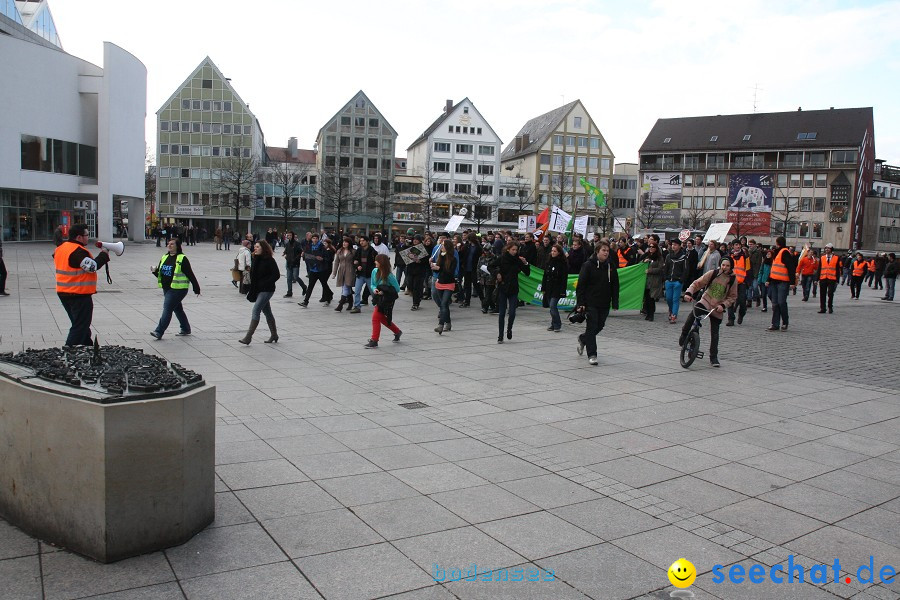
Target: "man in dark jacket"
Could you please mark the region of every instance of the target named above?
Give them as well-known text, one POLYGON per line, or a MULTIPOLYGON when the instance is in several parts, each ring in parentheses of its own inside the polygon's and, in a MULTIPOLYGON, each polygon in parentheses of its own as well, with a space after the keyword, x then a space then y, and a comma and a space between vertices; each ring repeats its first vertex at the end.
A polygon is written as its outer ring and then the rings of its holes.
POLYGON ((797 261, 794 255, 786 246, 786 240, 784 236, 778 236, 775 241, 775 249, 772 267, 767 284, 772 306, 772 325, 766 329, 770 331, 784 331, 788 329, 789 320, 787 298, 789 289, 796 290, 796 273, 797 261))
POLYGON ((619 285, 618 272, 610 260, 610 246, 602 241, 597 245, 596 254, 584 263, 580 272, 576 292, 576 310, 586 315, 586 331, 578 337, 578 354, 582 355, 587 346, 589 364, 594 366, 598 365, 596 336, 603 328, 610 309, 618 310, 619 302, 619 285))
POLYGON ((285 262, 287 278, 287 292, 284 297, 292 297, 292 285, 295 280, 302 289, 305 296, 308 288, 299 276, 300 258, 302 252, 300 244, 296 239, 292 231, 286 232, 286 241, 282 255, 285 257, 285 262))
POLYGON ((376 250, 369 244, 368 238, 364 235, 360 235, 358 239, 358 247, 355 252, 353 262, 356 274, 356 278, 353 309, 349 313, 361 313, 362 293, 363 287, 368 287, 370 280, 372 270, 375 266, 375 258, 377 254, 376 250))
POLYGON ((521 246, 519 253, 519 255, 524 257, 528 262, 528 263, 533 265, 537 263, 537 247, 534 241, 533 233, 525 233, 524 237, 524 241, 521 246))
POLYGON ((306 308, 315 287, 316 281, 320 282, 323 289, 322 296, 322 302, 329 304, 333 296, 333 292, 328 285, 328 279, 332 273, 329 264, 328 249, 324 243, 320 241, 319 235, 314 233, 311 237, 311 244, 308 250, 304 254, 304 258, 307 264, 307 268, 309 275, 309 285, 305 291, 304 300, 297 305, 306 308))
POLYGON ((577 238, 573 240, 573 244, 567 255, 568 271, 570 273, 575 273, 580 271, 587 257, 582 241, 577 238))
POLYGON ((748 303, 756 300, 756 306, 759 306, 761 301, 761 293, 757 279, 764 256, 762 249, 758 246, 755 240, 751 239, 749 242, 747 253, 749 260, 750 268, 747 274, 748 281, 747 298, 748 303))

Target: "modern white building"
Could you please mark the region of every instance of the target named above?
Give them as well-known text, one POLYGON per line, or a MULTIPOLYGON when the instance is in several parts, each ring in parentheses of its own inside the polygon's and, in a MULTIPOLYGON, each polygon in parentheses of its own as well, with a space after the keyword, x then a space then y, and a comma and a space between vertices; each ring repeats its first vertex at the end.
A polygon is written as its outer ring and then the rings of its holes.
POLYGON ((100 239, 111 239, 114 231, 113 201, 127 201, 132 222, 128 229, 131 239, 143 239, 146 93, 146 68, 138 59, 113 43, 105 42, 103 67, 95 65, 63 52, 47 0, 24 2, 0 1, 0 106, 4 107, 0 120, 0 229, 4 241, 50 240, 59 224, 65 228, 77 222, 86 222, 100 239))
POLYGON ((444 220, 465 206, 468 211, 466 225, 474 223, 478 226, 495 224, 497 203, 500 192, 500 157, 502 141, 469 99, 465 98, 454 105, 453 100, 447 100, 442 113, 407 149, 407 174, 421 176, 436 200, 432 211, 437 221, 444 220))

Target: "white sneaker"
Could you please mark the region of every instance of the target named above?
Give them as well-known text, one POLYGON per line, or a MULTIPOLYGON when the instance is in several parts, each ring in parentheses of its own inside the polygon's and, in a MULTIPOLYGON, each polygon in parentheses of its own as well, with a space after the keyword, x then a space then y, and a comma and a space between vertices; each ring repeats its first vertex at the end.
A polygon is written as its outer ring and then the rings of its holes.
POLYGON ((597 366, 598 364, 598 362, 597 358, 592 356, 593 357, 589 357, 589 364, 593 366, 597 366))

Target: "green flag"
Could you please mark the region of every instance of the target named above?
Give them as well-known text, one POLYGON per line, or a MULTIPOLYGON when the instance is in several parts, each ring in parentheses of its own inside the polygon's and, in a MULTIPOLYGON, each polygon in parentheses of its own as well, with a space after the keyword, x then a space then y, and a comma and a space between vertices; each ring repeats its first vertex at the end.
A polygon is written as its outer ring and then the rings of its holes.
POLYGON ((602 190, 591 184, 583 177, 580 177, 580 183, 585 189, 587 193, 593 200, 597 208, 601 208, 606 206, 606 202, 605 195, 602 190))
MULTIPOLYGON (((636 265, 618 269, 619 285, 620 289, 619 298, 619 310, 640 310, 643 305, 644 291, 646 283, 646 275, 647 263, 640 263, 636 265)), ((519 300, 538 306, 542 306, 543 294, 541 288, 544 270, 531 265, 530 275, 519 274, 519 300)), ((571 310, 575 308, 578 274, 568 275, 566 297, 559 301, 558 306, 560 310, 571 310)))

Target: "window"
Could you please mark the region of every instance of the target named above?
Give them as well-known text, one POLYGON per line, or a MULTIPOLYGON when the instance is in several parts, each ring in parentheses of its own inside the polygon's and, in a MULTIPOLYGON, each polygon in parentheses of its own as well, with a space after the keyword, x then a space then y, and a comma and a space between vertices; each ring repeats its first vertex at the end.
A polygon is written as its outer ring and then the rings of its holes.
POLYGON ((222 132, 222 124, 218 123, 213 123, 212 126, 212 133, 215 134, 221 134, 222 132))
POLYGON ((663 142, 663 144, 669 144, 671 141, 671 137, 666 137, 663 142))
POLYGON ((224 101, 223 104, 223 111, 226 112, 232 112, 232 102, 230 101, 224 101))
POLYGON ((454 192, 458 194, 463 194, 467 195, 471 194, 471 184, 454 184, 454 192))
POLYGON ((813 211, 816 212, 824 212, 825 208, 825 198, 814 198, 813 211))
POLYGON ((334 167, 335 165, 335 156, 331 155, 325 157, 325 166, 328 167, 334 167))
POLYGON ((806 154, 806 166, 815 167, 825 167, 825 152, 812 152, 806 154))
POLYGON ((379 139, 377 138, 368 138, 368 144, 367 144, 369 149, 377 150, 379 146, 379 139))
POLYGON ((220 148, 221 147, 216 146, 212 147, 212 156, 220 156, 220 148))
POLYGON ((370 169, 377 169, 378 167, 378 159, 376 158, 368 158, 367 161, 367 168, 370 169))
POLYGON ((342 167, 349 167, 349 157, 344 156, 340 156, 339 159, 339 166, 342 167))
POLYGON ((556 154, 554 155, 553 156, 553 161, 552 161, 554 166, 561 166, 562 164, 563 159, 563 155, 556 154))
POLYGON ((777 187, 783 188, 788 186, 788 175, 780 172, 777 176, 777 187))
POLYGON ((705 185, 708 187, 715 187, 716 183, 716 175, 714 174, 707 174, 706 176, 706 180, 705 185))
POLYGON ((704 187, 704 185, 705 179, 703 175, 697 175, 697 176, 694 182, 694 187, 704 187))
POLYGON ((449 192, 449 183, 443 182, 433 182, 432 189, 434 192, 445 193, 449 192))
POLYGON ((807 188, 812 188, 814 183, 813 174, 803 174, 803 178, 802 187, 807 188))
POLYGON ((160 154, 168 154, 169 152, 169 145, 167 144, 162 144, 160 147, 160 154))
POLYGON ((493 185, 476 185, 477 194, 482 195, 493 195, 493 185))
POLYGON ((204 100, 202 103, 202 110, 207 111, 211 110, 211 106, 212 104, 210 100, 204 100))
POLYGON ((392 165, 392 160, 390 159, 382 159, 382 170, 388 173, 391 171, 392 165))
POLYGON ((369 118, 368 124, 369 123, 369 128, 378 128, 379 126, 379 119, 377 118, 369 118))
POLYGON ((455 133, 459 133, 461 132, 461 128, 460 126, 456 126, 455 129, 455 133))
POLYGON ((349 147, 350 145, 350 137, 348 136, 341 136, 340 139, 340 146, 343 147, 349 147))
POLYGON ((563 145, 564 141, 564 136, 560 135, 554 135, 553 138, 553 144, 556 145, 563 145))
POLYGON ((812 208, 812 199, 805 197, 800 199, 800 212, 810 212, 812 208))
POLYGON ((355 107, 358 108, 365 108, 366 104, 364 99, 362 98, 357 98, 355 101, 355 107))
POLYGON ((181 148, 181 152, 179 152, 183 155, 188 155, 190 152, 190 147, 187 145, 183 145, 179 148, 181 148))
POLYGON ((827 187, 827 174, 816 174, 815 187, 818 188, 823 188, 827 187))
POLYGON ((610 167, 610 159, 604 158, 601 161, 601 169, 605 171, 609 171, 610 167))
POLYGON ((805 221, 799 222, 799 237, 804 238, 809 237, 810 229, 810 223, 805 221))
POLYGON ((210 79, 202 79, 201 86, 204 89, 212 89, 212 80, 210 79))
POLYGON ((466 163, 455 163, 455 173, 468 174, 472 174, 472 164, 466 163))
POLYGON ((478 171, 477 171, 479 175, 485 175, 490 176, 494 175, 494 165, 479 164, 478 167, 478 171))
POLYGON ((549 174, 547 173, 542 172, 539 176, 539 183, 543 185, 545 185, 549 184, 549 174))
POLYGON ((685 174, 683 177, 683 186, 686 187, 693 187, 693 175, 691 174, 685 174))
POLYGON ((726 197, 724 196, 717 196, 716 199, 716 204, 715 206, 716 210, 725 210, 726 206, 726 197))
POLYGON ((540 164, 543 165, 550 165, 551 163, 551 159, 549 154, 543 154, 543 152, 540 156, 540 164))
POLYGON ((180 146, 176 145, 171 145, 170 148, 170 153, 173 155, 178 155, 180 146))
POLYGON ((801 183, 801 174, 790 174, 790 188, 796 188, 800 187, 801 183))
POLYGON ((582 125, 582 117, 576 115, 573 119, 573 127, 577 129, 580 129, 582 125))
POLYGON ((577 139, 578 143, 578 147, 583 148, 588 148, 589 138, 583 137, 578 137, 577 139))
POLYGON ((468 134, 469 132, 469 128, 467 126, 463 126, 463 132, 464 134, 468 134))
POLYGON ((492 156, 495 154, 495 150, 494 146, 488 145, 479 145, 478 150, 479 155, 487 155, 492 156))
POLYGON ((566 145, 569 146, 574 146, 576 145, 576 141, 575 136, 566 136, 566 145))
MULTIPOLYGON (((228 124, 224 124, 223 127, 223 133, 226 134, 231 134, 232 132, 232 125, 228 124)), ((333 144, 334 139, 333 136, 329 136, 331 137, 331 143, 333 144)))
POLYGON ((571 155, 567 155, 569 156, 565 156, 565 166, 568 167, 574 167, 574 161, 575 157, 571 155))
POLYGON ((200 110, 201 108, 201 100, 197 99, 198 100, 192 100, 191 102, 191 106, 192 110, 200 110))
POLYGON ((751 135, 749 134, 745 134, 742 139, 744 141, 750 141, 751 137, 751 135))
POLYGON ((440 142, 434 142, 434 152, 450 152, 450 143, 440 142))
POLYGON ((692 197, 690 196, 683 196, 682 199, 681 207, 684 209, 691 209, 692 205, 692 197))
POLYGON ((801 132, 797 134, 797 140, 815 140, 817 136, 817 132, 801 132))
POLYGON ((713 137, 712 135, 709 141, 710 142, 717 142, 718 138, 718 136, 714 135, 713 137))
POLYGON ((211 131, 211 123, 202 123, 201 127, 202 131, 202 133, 210 133, 211 131))
POLYGON ((365 127, 365 121, 366 121, 365 117, 355 117, 354 120, 354 125, 357 127, 365 127))
POLYGON ((160 127, 161 131, 169 131, 169 122, 167 121, 161 121, 160 123, 160 127))
POLYGON ((450 172, 450 162, 433 162, 433 172, 450 172))
POLYGON ((712 196, 705 196, 704 199, 704 209, 708 210, 712 210, 714 208, 714 204, 715 198, 712 196))
POLYGON ((191 125, 191 132, 194 133, 200 133, 201 127, 201 123, 197 122, 192 122, 191 125))
POLYGON ((200 147, 201 151, 201 156, 210 156, 211 154, 211 147, 209 146, 202 146, 200 147))
POLYGON ((855 164, 857 160, 857 151, 832 151, 832 164, 855 164))
POLYGON ((600 146, 600 139, 598 138, 591 138, 590 143, 590 147, 593 149, 598 149, 600 146))
POLYGON ((588 164, 589 168, 592 169, 597 169, 598 167, 599 162, 598 158, 594 157, 589 157, 588 164))
POLYGON ((354 157, 353 160, 353 167, 358 169, 362 169, 363 167, 363 158, 361 157, 354 157))
POLYGON ((723 169, 725 166, 725 154, 707 154, 707 168, 718 169, 723 169))
POLYGON ((482 129, 483 128, 479 127, 477 129, 477 135, 481 135, 482 133, 482 129))
POLYGON ((473 144, 456 144, 456 153, 461 154, 473 154, 473 144))
POLYGON ((220 101, 213 101, 212 104, 212 110, 217 112, 221 112, 222 110, 222 102, 220 101))
POLYGON ((699 169, 699 155, 692 155, 688 154, 690 155, 685 155, 684 160, 684 169, 699 169))
POLYGON ((782 162, 781 167, 798 167, 802 166, 802 152, 786 152, 781 154, 782 162))
POLYGON ((577 167, 580 168, 586 168, 587 166, 587 157, 583 156, 578 156, 576 162, 577 167))
POLYGON ((190 176, 190 169, 186 168, 184 168, 179 171, 182 171, 180 172, 181 178, 189 178, 190 176))
POLYGON ((340 119, 340 125, 343 126, 350 126, 351 122, 351 120, 350 116, 341 116, 340 119))
POLYGON ((244 125, 243 128, 243 134, 246 135, 250 135, 251 133, 251 126, 249 125, 244 125))
POLYGON ((245 158, 250 158, 250 148, 243 148, 242 152, 242 156, 245 158))
POLYGON ((464 106, 463 109, 464 114, 468 114, 469 110, 469 108, 468 106, 464 106))

